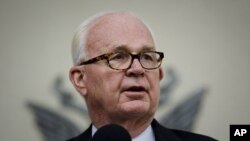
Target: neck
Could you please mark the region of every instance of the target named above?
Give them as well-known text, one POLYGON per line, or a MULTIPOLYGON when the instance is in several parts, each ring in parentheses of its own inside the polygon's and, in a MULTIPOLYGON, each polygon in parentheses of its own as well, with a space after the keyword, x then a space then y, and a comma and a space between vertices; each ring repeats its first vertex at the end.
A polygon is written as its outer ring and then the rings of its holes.
POLYGON ((107 112, 103 109, 101 105, 91 104, 92 103, 87 103, 87 104, 89 111, 90 118, 93 125, 97 128, 99 128, 105 125, 110 124, 117 124, 125 128, 129 133, 132 138, 136 137, 137 136, 143 132, 146 128, 150 126, 150 125, 153 120, 155 111, 153 110, 143 114, 119 113, 107 114, 107 112))
POLYGON ((123 124, 121 124, 123 127, 127 129, 131 136, 133 138, 139 135, 145 130, 149 127, 153 119, 148 119, 143 121, 142 119, 139 119, 135 121, 128 121, 123 124))
POLYGON ((149 127, 153 119, 153 115, 152 117, 145 117, 135 118, 121 119, 117 119, 117 117, 114 119, 109 118, 105 117, 103 117, 103 115, 98 114, 100 115, 92 116, 91 115, 91 119, 93 124, 96 128, 99 128, 105 125, 110 124, 117 124, 123 126, 129 133, 132 138, 136 137, 137 136, 143 132, 147 127, 149 127))

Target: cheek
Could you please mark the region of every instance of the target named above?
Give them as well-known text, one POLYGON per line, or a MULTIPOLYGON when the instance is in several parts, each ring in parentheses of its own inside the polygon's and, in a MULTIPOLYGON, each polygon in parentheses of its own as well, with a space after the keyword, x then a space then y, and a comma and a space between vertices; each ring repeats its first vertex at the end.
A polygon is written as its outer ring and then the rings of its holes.
POLYGON ((113 108, 111 105, 115 106, 119 101, 120 93, 120 88, 122 81, 122 75, 116 74, 115 75, 113 71, 112 73, 106 73, 105 79, 106 81, 104 85, 103 86, 103 90, 105 93, 103 95, 105 100, 103 101, 107 102, 104 104, 108 107, 113 108))
POLYGON ((122 76, 123 75, 115 74, 111 71, 106 71, 102 69, 94 69, 96 70, 91 70, 93 71, 88 73, 92 74, 96 74, 88 77, 87 78, 87 90, 90 95, 89 97, 91 97, 97 101, 95 102, 102 103, 103 106, 108 105, 115 103, 117 100, 119 96, 119 89, 121 84, 122 76))
POLYGON ((148 80, 150 87, 150 96, 153 101, 157 104, 158 104, 160 93, 160 80, 159 75, 158 73, 154 73, 154 74, 148 76, 148 80))

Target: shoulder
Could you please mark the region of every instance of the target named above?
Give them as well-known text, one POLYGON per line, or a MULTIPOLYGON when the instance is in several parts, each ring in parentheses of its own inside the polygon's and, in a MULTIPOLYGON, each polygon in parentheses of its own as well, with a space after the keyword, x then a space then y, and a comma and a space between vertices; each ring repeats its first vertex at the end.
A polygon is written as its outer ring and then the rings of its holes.
POLYGON ((68 140, 66 141, 91 141, 91 129, 92 125, 90 125, 90 127, 81 134, 75 137, 68 140))
POLYGON ((182 139, 186 141, 216 141, 216 140, 210 137, 203 135, 189 132, 178 130, 171 129, 171 131, 175 133, 177 135, 182 139))
POLYGON ((210 137, 203 135, 189 132, 180 130, 173 129, 169 129, 160 125, 155 119, 152 123, 152 127, 154 131, 155 137, 157 141, 175 140, 176 141, 216 141, 216 140, 210 137))

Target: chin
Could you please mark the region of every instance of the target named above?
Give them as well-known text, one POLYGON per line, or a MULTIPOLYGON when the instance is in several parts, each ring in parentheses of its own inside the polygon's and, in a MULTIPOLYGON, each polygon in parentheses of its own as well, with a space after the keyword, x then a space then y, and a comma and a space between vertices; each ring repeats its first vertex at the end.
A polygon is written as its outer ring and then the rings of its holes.
POLYGON ((131 116, 141 116, 149 113, 151 109, 150 108, 150 107, 149 103, 140 101, 133 101, 125 103, 122 106, 122 111, 126 113, 126 115, 131 116))

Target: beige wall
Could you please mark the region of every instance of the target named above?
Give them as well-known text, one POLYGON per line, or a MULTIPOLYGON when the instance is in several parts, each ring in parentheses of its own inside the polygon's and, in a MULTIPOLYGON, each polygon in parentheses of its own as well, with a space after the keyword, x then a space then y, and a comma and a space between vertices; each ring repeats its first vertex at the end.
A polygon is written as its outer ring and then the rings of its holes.
MULTIPOLYGON (((249 45, 250 41, 250 1, 244 0, 169 0, 154 1, 148 0, 128 1, 126 2, 105 0, 101 1, 97 0, 45 0, 41 1, 35 0, 0 0, 0 7, 0 85, 0 141, 9 141, 18 140, 22 141, 33 140, 41 140, 41 135, 36 131, 31 113, 24 104, 28 101, 33 101, 47 106, 62 113, 67 112, 71 112, 60 107, 56 97, 51 95, 54 93, 52 87, 53 81, 58 74, 63 75, 67 82, 66 87, 71 90, 74 90, 67 79, 68 71, 71 65, 71 58, 69 52, 69 48, 72 36, 75 29, 83 19, 99 11, 114 9, 121 9, 130 10, 145 19, 155 32, 159 49, 166 53, 166 59, 164 64, 175 69, 180 77, 180 82, 174 93, 173 101, 176 102, 183 97, 189 92, 198 87, 205 86, 209 86, 209 93, 206 97, 202 112, 195 129, 195 132, 209 135, 220 140, 229 140, 229 124, 250 124, 250 118, 249 102, 250 82, 250 49, 249 45)), ((83 103, 79 95, 74 96, 83 103)))

